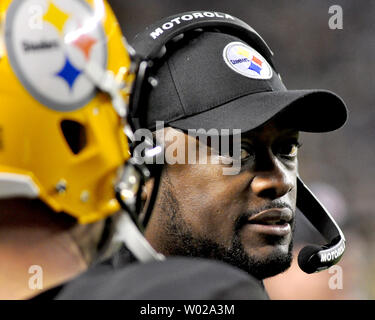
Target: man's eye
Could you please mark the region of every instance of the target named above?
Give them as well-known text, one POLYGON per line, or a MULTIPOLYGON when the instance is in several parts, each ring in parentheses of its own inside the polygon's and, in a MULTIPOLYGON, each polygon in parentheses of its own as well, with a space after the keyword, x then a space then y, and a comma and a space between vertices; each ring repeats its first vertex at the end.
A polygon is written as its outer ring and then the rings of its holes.
POLYGON ((241 159, 242 161, 248 158, 250 155, 245 149, 241 148, 241 159))
POLYGON ((252 157, 253 157, 254 153, 250 147, 248 146, 241 145, 243 146, 241 146, 241 150, 240 157, 241 161, 245 161, 252 157))
POLYGON ((279 155, 291 158, 296 157, 298 153, 298 150, 301 146, 302 145, 298 142, 295 142, 291 143, 286 143, 280 144, 278 148, 277 147, 277 152, 279 155))

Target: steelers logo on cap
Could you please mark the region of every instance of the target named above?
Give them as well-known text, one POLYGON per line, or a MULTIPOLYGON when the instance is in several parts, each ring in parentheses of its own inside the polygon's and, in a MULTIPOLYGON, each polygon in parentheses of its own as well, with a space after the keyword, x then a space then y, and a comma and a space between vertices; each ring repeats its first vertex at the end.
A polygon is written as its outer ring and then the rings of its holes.
POLYGON ((94 97, 96 88, 85 74, 84 69, 87 63, 93 61, 104 69, 107 63, 107 57, 106 36, 101 23, 104 13, 104 6, 103 1, 94 1, 94 10, 89 4, 82 0, 14 0, 10 5, 7 15, 5 29, 6 45, 10 62, 19 79, 32 96, 49 108, 60 111, 69 111, 77 109, 86 104, 94 97))
POLYGON ((273 73, 271 68, 267 61, 254 49, 247 45, 241 42, 231 42, 224 48, 223 52, 223 56, 224 60, 229 67, 236 72, 240 74, 249 78, 258 79, 270 79, 273 73))

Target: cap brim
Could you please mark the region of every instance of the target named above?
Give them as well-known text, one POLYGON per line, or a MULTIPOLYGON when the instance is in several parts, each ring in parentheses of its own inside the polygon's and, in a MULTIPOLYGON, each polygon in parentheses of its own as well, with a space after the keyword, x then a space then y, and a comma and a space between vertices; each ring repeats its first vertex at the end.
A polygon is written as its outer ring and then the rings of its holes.
POLYGON ((221 129, 241 129, 241 132, 246 132, 254 129, 260 126, 275 116, 281 114, 285 117, 285 123, 286 127, 294 128, 300 131, 313 132, 327 132, 335 130, 343 126, 347 118, 347 109, 342 99, 332 92, 324 90, 290 90, 286 91, 277 91, 263 92, 244 96, 212 109, 192 116, 170 122, 170 126, 184 130, 193 129, 204 129, 208 131, 213 128, 220 130, 221 129))

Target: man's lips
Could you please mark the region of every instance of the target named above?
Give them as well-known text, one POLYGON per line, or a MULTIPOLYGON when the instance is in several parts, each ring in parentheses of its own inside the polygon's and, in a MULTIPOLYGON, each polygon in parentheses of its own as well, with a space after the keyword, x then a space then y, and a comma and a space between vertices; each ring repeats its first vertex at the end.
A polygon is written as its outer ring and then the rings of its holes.
POLYGON ((281 224, 288 223, 293 219, 293 215, 292 211, 288 208, 273 208, 265 210, 264 210, 249 217, 248 222, 248 223, 257 224, 264 224, 268 225, 281 224))
POLYGON ((291 209, 287 208, 273 208, 264 210, 249 217, 246 224, 246 228, 250 229, 254 232, 278 236, 285 236, 291 232, 291 227, 290 223, 293 218, 293 213, 291 209))

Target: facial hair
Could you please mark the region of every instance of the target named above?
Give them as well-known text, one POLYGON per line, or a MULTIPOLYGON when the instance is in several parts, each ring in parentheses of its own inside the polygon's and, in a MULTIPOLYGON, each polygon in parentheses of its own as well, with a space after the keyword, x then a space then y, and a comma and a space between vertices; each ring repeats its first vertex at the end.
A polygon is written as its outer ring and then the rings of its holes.
MULTIPOLYGON (((184 220, 180 213, 180 207, 176 196, 174 195, 172 186, 169 181, 168 175, 164 175, 163 183, 161 187, 159 200, 161 210, 166 217, 163 218, 163 226, 166 237, 168 241, 164 243, 163 251, 174 256, 185 256, 207 258, 223 261, 248 273, 260 280, 273 276, 285 271, 290 267, 292 260, 293 241, 290 242, 287 254, 272 254, 262 259, 256 258, 246 252, 241 242, 238 230, 235 230, 230 247, 228 248, 206 237, 194 234, 192 228, 184 220)), ((275 237, 275 244, 278 242, 275 237)))

